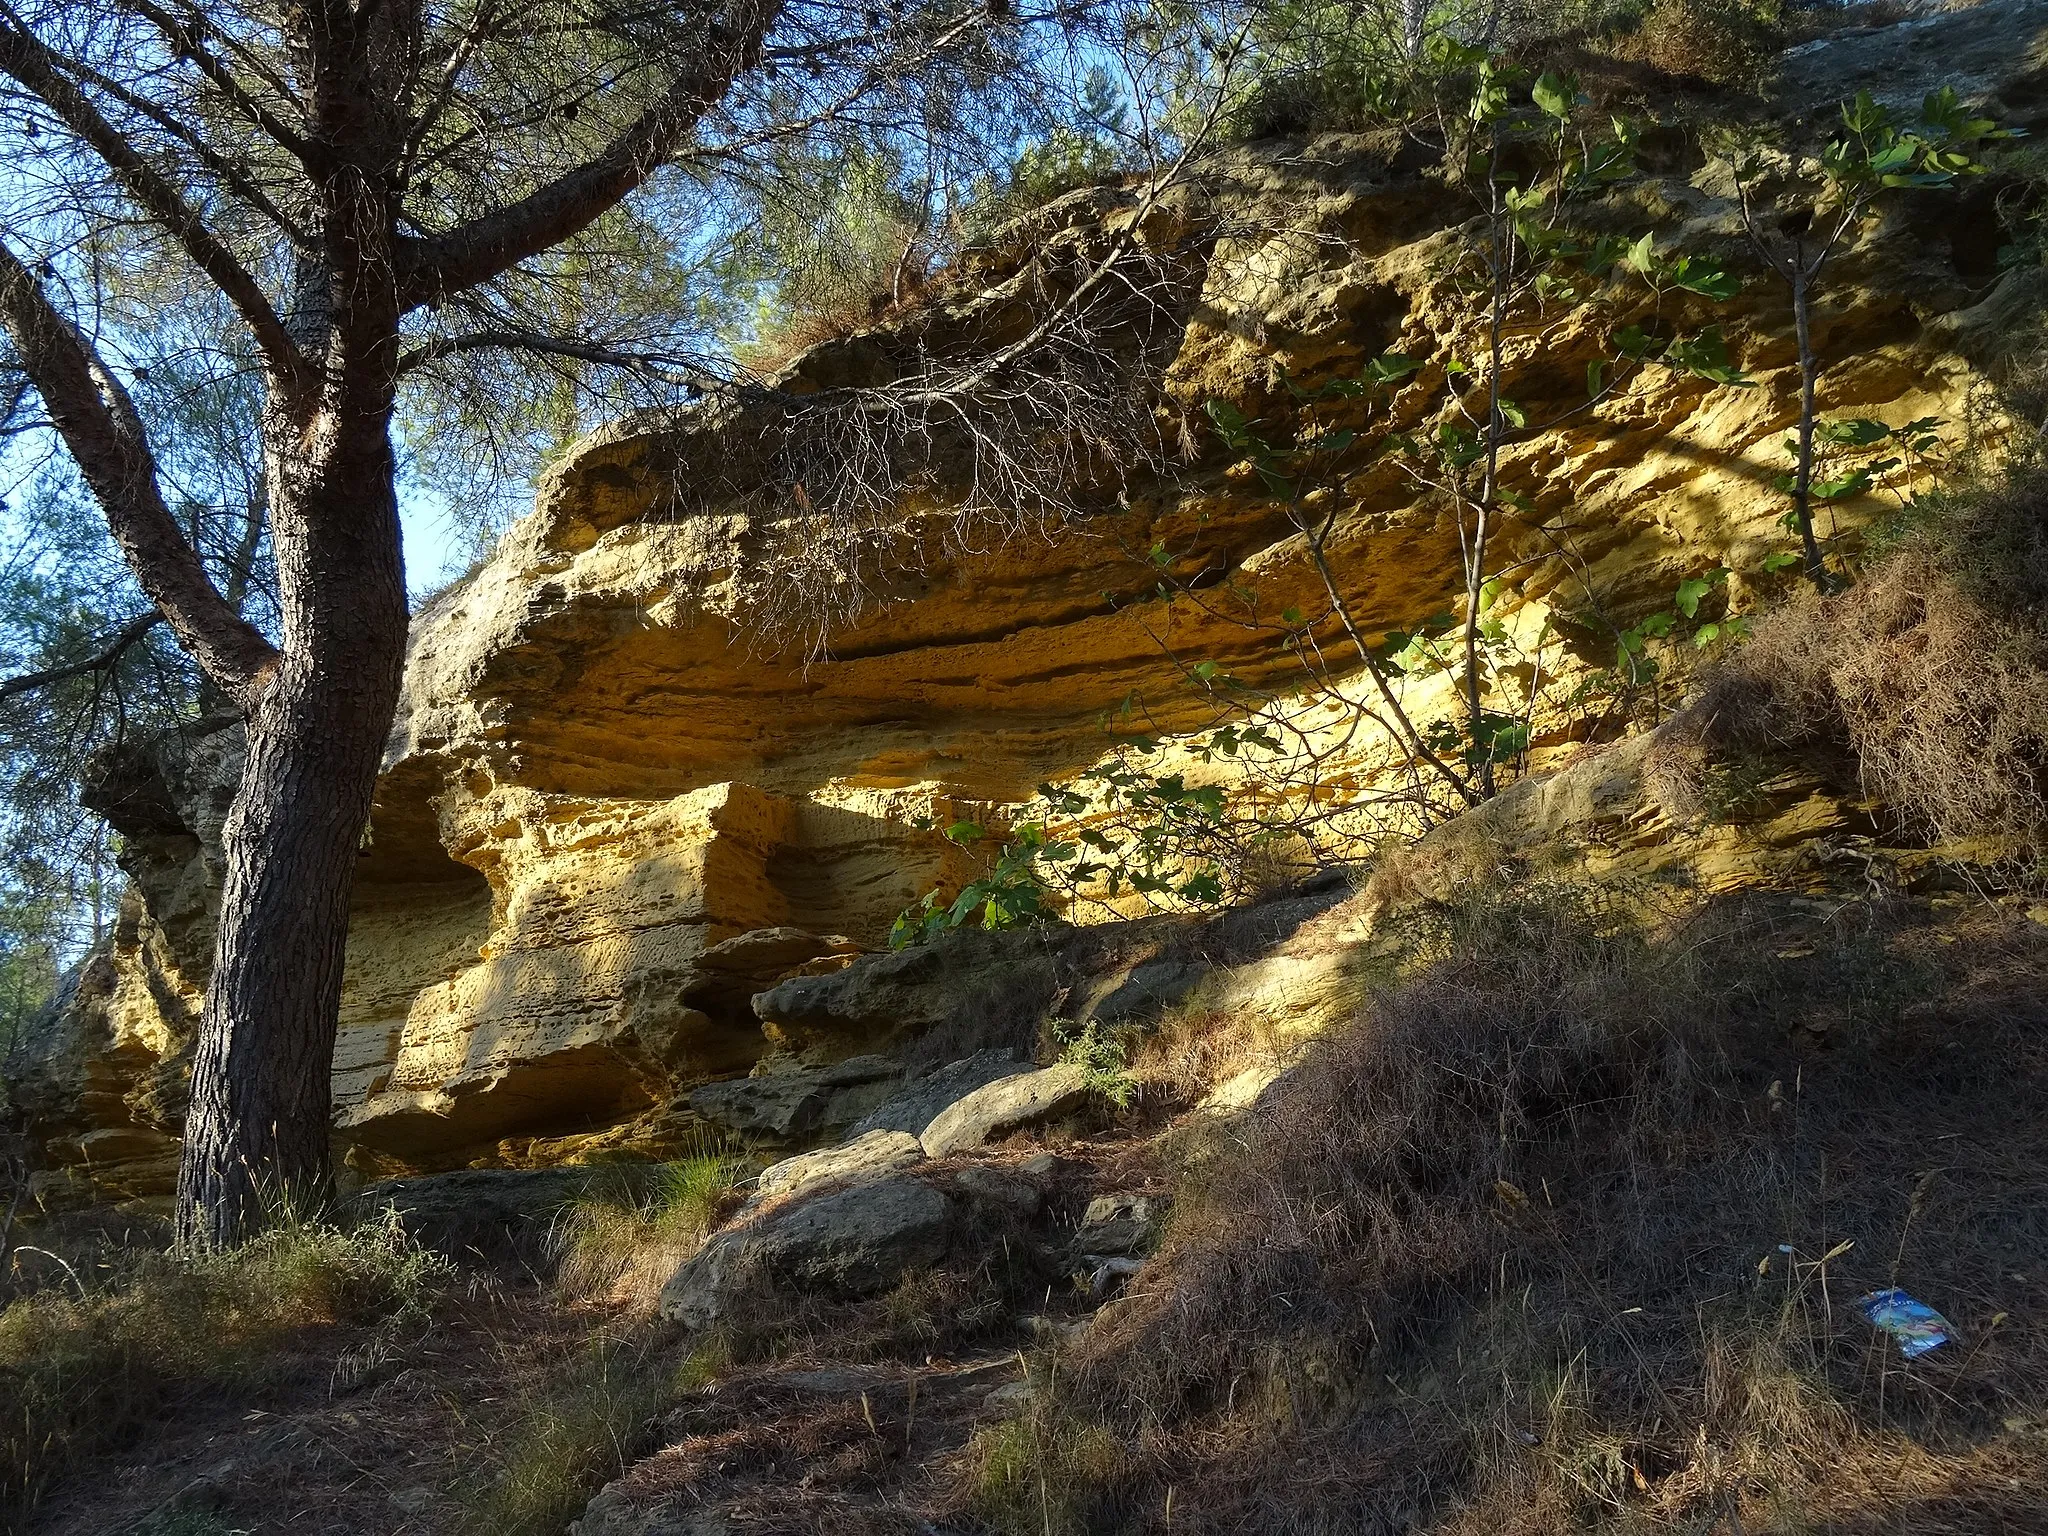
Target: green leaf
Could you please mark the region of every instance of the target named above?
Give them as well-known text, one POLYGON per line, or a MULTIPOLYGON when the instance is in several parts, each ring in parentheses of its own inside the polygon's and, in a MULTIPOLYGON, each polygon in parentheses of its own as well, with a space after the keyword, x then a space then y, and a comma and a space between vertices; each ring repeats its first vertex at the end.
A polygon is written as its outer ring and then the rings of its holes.
POLYGON ((1249 423, 1241 411, 1228 400, 1213 398, 1205 402, 1204 409, 1214 424, 1225 433, 1241 432, 1249 423))
POLYGON ((1257 473, 1269 492, 1279 499, 1290 500, 1294 497, 1294 482, 1268 465, 1260 463, 1257 467, 1257 473))
POLYGON ((1409 377, 1422 367, 1421 361, 1398 353, 1389 352, 1370 360, 1366 366, 1365 376, 1374 384, 1388 385, 1409 377))
POLYGON ((1705 328, 1697 337, 1675 339, 1664 351, 1660 360, 1666 366, 1719 384, 1744 388, 1756 387, 1754 382, 1731 361, 1722 331, 1717 326, 1705 328))
POLYGON ((1587 381, 1587 391, 1589 399, 1597 399, 1603 394, 1605 372, 1607 365, 1607 359, 1597 357, 1588 363, 1586 375, 1587 381))
POLYGON ((948 826, 943 835, 956 843, 966 843, 980 840, 986 837, 985 829, 978 824, 962 820, 948 826))
POLYGON ((1674 606, 1688 619, 1696 617, 1700 601, 1717 587, 1725 584, 1730 572, 1725 568, 1718 568, 1702 578, 1689 578, 1681 581, 1676 591, 1674 606))
POLYGON ((1704 257, 1679 257, 1668 265, 1665 275, 1674 286, 1718 301, 1725 301, 1740 293, 1742 286, 1740 279, 1729 273, 1718 261, 1704 257))
POLYGON ((1801 556, 1787 552, 1780 552, 1766 555, 1761 562, 1762 570, 1768 574, 1774 574, 1801 564, 1801 556))
POLYGON ((1503 396, 1497 402, 1497 408, 1502 418, 1510 425, 1518 429, 1527 428, 1528 420, 1526 412, 1518 403, 1503 396))
POLYGON ((1576 81, 1571 77, 1546 71, 1532 86, 1532 102, 1545 114, 1561 123, 1569 120, 1573 108, 1578 104, 1579 96, 1576 81))
POLYGON ((1866 447, 1883 440, 1891 435, 1891 429, 1880 422, 1863 418, 1852 418, 1821 423, 1817 432, 1823 441, 1840 446, 1866 447))
POLYGON ((1867 471, 1859 469, 1845 474, 1812 484, 1809 489, 1813 498, 1826 501, 1848 499, 1862 494, 1870 488, 1873 479, 1867 471))

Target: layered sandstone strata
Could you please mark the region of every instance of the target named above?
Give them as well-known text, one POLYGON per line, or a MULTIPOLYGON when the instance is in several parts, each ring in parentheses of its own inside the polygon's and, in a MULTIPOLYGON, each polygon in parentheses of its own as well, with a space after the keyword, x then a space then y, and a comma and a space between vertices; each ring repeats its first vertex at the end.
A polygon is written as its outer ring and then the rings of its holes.
MULTIPOLYGON (((970 859, 929 829, 1097 762, 1107 713, 1137 699, 1157 729, 1194 729, 1214 706, 1186 677, 1193 657, 1250 683, 1280 687, 1297 661, 1227 605, 1163 600, 1159 559, 1188 587, 1253 591, 1263 612, 1320 608, 1320 582, 1286 513, 1199 425, 1202 403, 1219 397, 1284 429, 1288 379, 1315 385, 1390 349, 1428 360, 1396 409, 1420 411, 1470 320, 1470 300, 1447 274, 1457 200, 1409 166, 1396 142, 1333 137, 1233 149, 1165 198, 1101 188, 1064 199, 921 312, 800 358, 781 381, 789 393, 886 382, 925 359, 999 345, 1059 293, 1056 278, 1128 225, 1182 286, 1161 364, 1165 441, 1193 446, 1134 473, 1117 503, 1062 529, 998 539, 949 526, 942 484, 904 508, 866 606, 814 653, 786 573, 819 516, 801 493, 731 458, 732 443, 778 430, 766 407, 720 404, 695 423, 628 421, 595 434, 546 477, 536 506, 478 571, 422 608, 358 887, 336 1073, 339 1134, 366 1168, 541 1160, 689 1134, 688 1090, 755 1065, 769 1048, 748 999, 794 973, 828 971, 883 939, 893 915, 925 890, 970 874, 970 859)), ((1755 276, 1734 302, 1679 318, 1720 323, 1758 387, 1741 391, 1650 368, 1603 406, 1510 451, 1506 470, 1534 510, 1502 539, 1511 573, 1496 611, 1519 634, 1563 634, 1560 666, 1600 666, 1614 647, 1587 615, 1624 621, 1664 602, 1679 579, 1727 566, 1736 603, 1756 602, 1762 556, 1783 548, 1780 443, 1793 417, 1795 352, 1781 290, 1755 276)), ((125 835, 133 889, 115 936, 44 1031, 17 1091, 65 1178, 129 1192, 163 1188, 211 932, 211 861, 237 755, 231 726, 109 774, 105 804, 125 835)), ((1999 427, 1985 400, 2042 295, 2038 271, 1999 271, 1996 189, 1989 184, 1888 210, 1836 264, 1817 325, 1826 412, 1899 422, 1934 415, 1981 439, 1999 427)), ((1348 606, 1373 636, 1457 605, 1456 528, 1386 465, 1327 488, 1332 557, 1348 606)), ((2016 124, 2045 114, 2039 14, 2029 0, 2002 0, 1943 23, 1945 63, 2016 124)), ((1663 172, 1627 189, 1617 220, 1660 223, 1675 246, 1743 259, 1726 175, 1685 160, 1674 133, 1663 172)), ((1791 64, 1783 112, 1796 117, 1863 83, 1915 98, 1930 82, 1879 34, 1791 64)), ((1572 395, 1604 336, 1569 319, 1512 359, 1531 415, 1572 395)), ((870 1040, 805 1038, 813 1054, 856 1055, 870 1040)), ((1156 335, 1111 337, 1136 368, 1156 335)))

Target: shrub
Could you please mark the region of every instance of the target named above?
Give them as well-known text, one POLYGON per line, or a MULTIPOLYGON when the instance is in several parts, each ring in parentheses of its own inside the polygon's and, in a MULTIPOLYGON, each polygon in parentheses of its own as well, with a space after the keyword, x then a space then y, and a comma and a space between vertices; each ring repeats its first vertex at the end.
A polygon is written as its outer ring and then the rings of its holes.
POLYGON ((1673 727, 1661 764, 1667 796, 1680 812, 1696 811, 1704 776, 1717 764, 1749 754, 1831 744, 1851 751, 1865 786, 1918 832, 1940 841, 1991 838, 2008 859, 2032 861, 2048 837, 2048 520, 2048 471, 2028 468, 1992 485, 1934 501, 1900 532, 1852 590, 1827 599, 1805 592, 1756 625, 1752 642, 1728 653, 1707 670, 1697 697, 1673 727))

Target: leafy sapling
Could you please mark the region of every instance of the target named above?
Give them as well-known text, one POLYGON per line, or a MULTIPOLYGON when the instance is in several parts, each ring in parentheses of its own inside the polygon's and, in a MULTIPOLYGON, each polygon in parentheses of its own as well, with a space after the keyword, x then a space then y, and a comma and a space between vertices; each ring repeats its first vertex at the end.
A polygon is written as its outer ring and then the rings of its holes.
MULTIPOLYGON (((1983 145, 2021 135, 1963 107, 1953 87, 1947 86, 1925 97, 1918 119, 1903 123, 1865 90, 1840 107, 1841 131, 1818 156, 1817 170, 1788 209, 1765 203, 1759 194, 1767 155, 1756 139, 1723 134, 1708 146, 1733 173, 1745 236, 1764 264, 1790 291, 1800 374, 1798 424, 1790 445, 1795 468, 1781 483, 1794 503, 1787 522, 1800 539, 1804 576, 1824 595, 1839 586, 1814 527, 1813 505, 1842 500, 1869 490, 1876 466, 1834 477, 1820 472, 1827 449, 1862 445, 1855 438, 1881 425, 1867 422, 1822 424, 1816 399, 1823 366, 1812 337, 1814 307, 1832 259, 1848 246, 1881 198, 1908 189, 1944 189, 1987 168, 1978 157, 1983 145)), ((1918 422, 1899 429, 1901 446, 1926 456, 1920 445, 1938 423, 1918 422)))
POLYGON ((1525 75, 1477 50, 1440 37, 1434 45, 1438 64, 1471 80, 1470 93, 1440 111, 1446 179, 1478 204, 1451 271, 1471 299, 1472 324, 1449 339, 1448 355, 1428 362, 1391 352, 1369 361, 1357 377, 1333 380, 1311 391, 1289 380, 1303 424, 1293 444, 1219 400, 1208 411, 1224 441, 1250 461, 1267 490, 1287 505, 1345 631, 1358 650, 1405 748, 1470 804, 1495 792, 1498 767, 1526 753, 1530 710, 1502 711, 1489 705, 1490 681, 1509 650, 1494 548, 1502 524, 1534 515, 1534 498, 1511 484, 1507 450, 1596 408, 1648 365, 1678 369, 1721 384, 1747 386, 1717 328, 1676 336, 1659 319, 1667 298, 1724 300, 1739 291, 1739 282, 1709 255, 1658 251, 1656 232, 1590 233, 1574 224, 1575 213, 1636 173, 1636 128, 1623 118, 1590 125, 1574 78, 1546 73, 1524 88, 1525 75), (1455 648, 1439 628, 1410 660, 1452 671, 1463 709, 1463 727, 1415 729, 1393 687, 1411 637, 1373 648, 1350 612, 1323 555, 1343 476, 1382 456, 1394 462, 1416 490, 1451 507, 1456 519, 1465 600, 1455 648), (1585 366, 1585 396, 1540 420, 1513 392, 1518 376, 1544 372, 1589 309, 1612 317, 1604 347, 1585 366), (1361 400, 1374 436, 1320 419, 1321 408, 1361 400))

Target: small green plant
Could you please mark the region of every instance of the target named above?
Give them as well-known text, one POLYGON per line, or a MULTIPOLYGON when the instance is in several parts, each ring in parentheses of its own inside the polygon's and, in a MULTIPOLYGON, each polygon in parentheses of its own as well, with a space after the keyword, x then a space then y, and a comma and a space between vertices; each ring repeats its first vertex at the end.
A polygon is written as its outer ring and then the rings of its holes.
POLYGON ((1870 489, 1862 470, 1828 475, 1824 461, 1829 448, 1870 447, 1899 432, 1896 470, 1908 470, 1923 443, 1938 447, 1937 423, 1917 422, 1893 430, 1872 422, 1821 423, 1816 393, 1823 366, 1812 341, 1812 317, 1831 259, 1855 237, 1878 201, 1904 189, 1950 189, 1960 177, 1982 175, 1988 168, 1978 157, 1985 145, 2021 135, 1969 111, 1950 85, 1925 96, 1918 119, 1902 122, 1865 90, 1840 106, 1841 130, 1817 156, 1818 176, 1802 186, 1793 209, 1761 205, 1756 192, 1768 165, 1767 147, 1754 136, 1725 131, 1708 140, 1735 180, 1744 232, 1756 254, 1789 291, 1798 350, 1800 401, 1796 431, 1789 444, 1795 467, 1781 483, 1793 501, 1788 524, 1800 541, 1803 572, 1818 592, 1827 594, 1840 586, 1839 574, 1831 571, 1813 522, 1814 502, 1836 502, 1870 489))
POLYGON ((651 1336, 600 1336, 562 1375, 535 1393, 525 1416, 496 1449, 496 1468, 469 1502, 470 1516, 461 1529, 479 1536, 553 1536, 584 1507, 598 1486, 630 1465, 651 1439, 653 1417, 668 1401, 674 1373, 653 1351, 651 1336))
MULTIPOLYGON (((1153 737, 1116 737, 1104 761, 1064 785, 1041 784, 1025 818, 1011 826, 984 872, 947 902, 936 889, 897 916, 889 937, 892 949, 923 942, 943 931, 970 926, 999 931, 1048 919, 1084 900, 1108 905, 1131 895, 1157 906, 1199 908, 1220 904, 1232 894, 1223 856, 1236 839, 1228 799, 1221 785, 1190 785, 1184 772, 1160 772, 1156 762, 1166 745, 1153 737)), ((1204 762, 1279 745, 1271 733, 1254 723, 1218 726, 1189 754, 1204 762)), ((980 822, 960 820, 942 829, 944 837, 966 848, 991 842, 994 834, 980 822)), ((1213 663, 1198 663, 1194 671, 1206 681, 1219 677, 1213 663)))
MULTIPOLYGON (((1939 491, 1950 453, 1942 430, 1949 424, 1940 417, 1926 416, 1895 427, 1867 418, 1817 419, 1808 443, 1797 433, 1786 437, 1781 446, 1796 467, 1773 481, 1777 489, 1796 499, 1800 491, 1798 468, 1803 452, 1808 454, 1807 503, 1832 507, 1882 490, 1896 501, 1897 513, 1910 518, 1922 484, 1939 491)), ((1769 574, 1802 564, 1799 555, 1781 552, 1765 557, 1764 568, 1769 574)), ((1802 532, 1797 505, 1782 518, 1782 526, 1796 537, 1802 532)), ((1829 538, 1819 543, 1831 543, 1839 530, 1831 528, 1829 538)))
POLYGON ((1103 1528, 1088 1519, 1093 1502, 1111 1490, 1128 1465, 1128 1453, 1113 1435, 1052 1403, 1035 1401, 1027 1413, 978 1429, 967 1447, 967 1503, 979 1519, 1005 1536, 1079 1536, 1103 1528))
MULTIPOLYGON (((983 875, 968 883, 950 903, 943 900, 939 890, 928 891, 918 904, 897 915, 888 937, 892 950, 927 941, 945 930, 974 926, 996 931, 1028 924, 1053 915, 1054 887, 1043 866, 1074 860, 1078 854, 1073 844, 1049 837, 1042 822, 1025 822, 1014 828, 983 875)), ((945 828, 946 838, 968 847, 986 840, 990 834, 981 824, 962 820, 945 828)))
POLYGON ((1058 1051, 1058 1062, 1083 1069, 1089 1089, 1119 1109, 1128 1108, 1136 1099, 1138 1084, 1129 1071, 1129 1045, 1122 1034, 1105 1028, 1095 1019, 1082 1023, 1056 1018, 1048 1027, 1058 1051))

